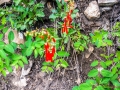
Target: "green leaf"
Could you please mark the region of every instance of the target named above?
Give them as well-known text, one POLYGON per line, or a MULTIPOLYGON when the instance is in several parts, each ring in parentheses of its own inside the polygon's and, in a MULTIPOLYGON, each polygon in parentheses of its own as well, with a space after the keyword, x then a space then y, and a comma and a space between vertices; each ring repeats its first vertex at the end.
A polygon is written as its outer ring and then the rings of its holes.
POLYGON ((114 74, 110 79, 112 81, 117 79, 118 77, 118 73, 114 74))
POLYGON ((102 84, 107 84, 110 80, 110 78, 102 78, 101 82, 99 83, 102 84))
POLYGON ((100 85, 98 86, 93 90, 106 90, 100 85))
POLYGON ((0 25, 0 30, 3 30, 4 29, 4 25, 0 25))
POLYGON ((6 67, 9 72, 12 72, 13 70, 11 66, 7 66, 9 67, 6 67))
POLYGON ((112 77, 114 75, 108 70, 103 69, 101 72, 100 72, 103 77, 112 77))
POLYGON ((114 58, 113 61, 115 62, 119 62, 120 59, 116 58, 114 58))
POLYGON ((117 51, 116 54, 117 57, 120 61, 120 51, 117 51))
POLYGON ((19 60, 23 57, 19 54, 13 54, 12 57, 13 60, 19 60))
POLYGON ((6 77, 6 71, 5 70, 1 70, 3 71, 1 72, 4 77, 6 77))
POLYGON ((0 41, 4 40, 3 39, 3 34, 0 34, 0 41))
POLYGON ((14 51, 13 47, 9 44, 8 44, 4 46, 4 48, 7 52, 12 53, 14 53, 14 51))
POLYGON ((22 61, 18 61, 18 65, 22 67, 24 67, 24 65, 22 61))
POLYGON ((91 79, 87 79, 86 82, 87 83, 89 83, 91 85, 95 85, 96 84, 96 80, 91 79))
POLYGON ((18 60, 15 60, 14 62, 13 60, 11 66, 16 66, 16 65, 18 62, 18 60))
POLYGON ((88 74, 89 77, 96 77, 98 74, 98 70, 96 69, 92 69, 94 70, 90 70, 88 74))
POLYGON ((24 56, 23 55, 21 60, 26 64, 28 64, 28 61, 26 57, 24 56))
POLYGON ((55 20, 58 16, 54 14, 52 14, 48 17, 51 19, 55 20))
POLYGON ((69 55, 69 53, 65 51, 60 51, 57 53, 59 57, 68 57, 69 55))
POLYGON ((6 23, 6 17, 4 15, 1 20, 2 25, 5 25, 6 23))
POLYGON ((105 62, 106 66, 110 66, 113 62, 112 60, 108 60, 105 62))
POLYGON ((30 48, 27 48, 26 53, 27 56, 30 56, 31 55, 33 51, 32 47, 28 47, 30 48))
POLYGON ((4 50, 1 49, 0 52, 0 56, 5 59, 6 59, 7 56, 4 50))
POLYGON ((5 62, 6 66, 9 66, 10 64, 10 59, 7 57, 6 56, 5 62))
POLYGON ((59 64, 59 60, 55 60, 54 63, 54 67, 55 67, 59 64))
POLYGON ((47 68, 49 72, 53 72, 54 71, 52 67, 47 67, 47 68))
POLYGON ((8 35, 8 38, 10 42, 14 39, 14 35, 13 31, 10 31, 8 35))
POLYGON ((5 44, 4 43, 3 41, 0 41, 0 48, 3 48, 5 44))
POLYGON ((8 31, 8 27, 6 27, 3 29, 3 33, 6 33, 8 31))
POLYGON ((44 11, 37 11, 36 14, 36 16, 40 17, 44 17, 45 16, 43 12, 44 11))
POLYGON ((107 67, 104 61, 101 61, 100 64, 103 68, 107 68, 107 67))
POLYGON ((14 2, 17 7, 18 5, 21 1, 22 0, 13 0, 13 2, 14 2))
POLYGON ((92 62, 91 65, 93 67, 97 66, 98 64, 98 60, 96 60, 92 62))
POLYGON ((78 90, 92 90, 92 85, 91 85, 87 83, 84 83, 80 84, 79 88, 80 86, 80 89, 78 90))
POLYGON ((61 66, 65 68, 69 66, 68 64, 65 60, 61 59, 60 58, 61 66))
POLYGON ((74 45, 75 48, 79 48, 79 47, 81 43, 78 41, 79 42, 75 42, 74 45))
POLYGON ((110 81, 112 82, 114 86, 119 87, 120 87, 120 82, 117 80, 112 80, 114 81, 110 81))
POLYGON ((74 90, 80 90, 79 86, 75 86, 71 89, 74 90))
POLYGON ((36 48, 34 51, 34 57, 37 58, 38 54, 38 52, 36 48))

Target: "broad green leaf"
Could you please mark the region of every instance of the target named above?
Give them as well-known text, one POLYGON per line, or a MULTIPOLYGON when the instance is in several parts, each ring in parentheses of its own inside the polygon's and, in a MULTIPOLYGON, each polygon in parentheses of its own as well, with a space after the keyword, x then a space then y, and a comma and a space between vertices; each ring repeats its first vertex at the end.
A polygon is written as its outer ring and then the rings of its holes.
POLYGON ((0 25, 0 30, 3 30, 4 29, 4 25, 0 25))
POLYGON ((1 49, 0 52, 0 56, 5 59, 6 59, 7 56, 4 50, 1 49))
POLYGON ((112 60, 108 60, 105 62, 106 66, 110 66, 113 62, 112 60))
POLYGON ((110 79, 112 81, 117 79, 118 78, 118 74, 120 73, 117 73, 113 75, 110 79))
POLYGON ((120 68, 120 63, 118 63, 117 62, 116 67, 120 68))
POLYGON ((106 63, 103 61, 101 61, 100 64, 103 68, 107 68, 106 63))
POLYGON ((8 44, 4 46, 4 48, 7 52, 12 53, 14 53, 14 51, 13 47, 9 44, 8 44))
POLYGON ((98 60, 96 60, 92 62, 91 65, 93 67, 97 66, 98 64, 98 60))
POLYGON ((113 61, 115 62, 119 62, 120 59, 116 58, 114 58, 113 61))
POLYGON ((3 40, 3 34, 0 34, 0 41, 3 40))
POLYGON ((11 44, 15 51, 17 48, 17 44, 14 42, 9 43, 11 44))
POLYGON ((119 87, 120 87, 120 82, 118 80, 114 80, 112 81, 111 81, 114 86, 119 87))
POLYGON ((74 45, 75 48, 79 48, 79 47, 81 43, 78 41, 79 42, 75 42, 74 45))
POLYGON ((100 72, 103 77, 112 77, 113 75, 111 71, 103 69, 101 72, 100 72))
POLYGON ((28 47, 26 51, 26 55, 29 56, 31 55, 33 51, 32 47, 28 47))
POLYGON ((18 65, 22 67, 24 67, 24 65, 22 61, 18 61, 18 65))
POLYGON ((98 86, 93 90, 106 90, 100 85, 98 86))
POLYGON ((52 67, 47 67, 47 68, 49 72, 53 72, 54 71, 52 67))
POLYGON ((54 63, 54 67, 55 67, 59 64, 59 60, 55 60, 54 63))
POLYGON ((16 65, 18 62, 18 60, 15 60, 14 62, 13 60, 11 66, 16 66, 16 65))
POLYGON ((60 58, 61 66, 65 68, 68 66, 69 66, 67 62, 65 60, 61 59, 60 58))
POLYGON ((17 54, 13 54, 11 58, 14 60, 19 60, 23 57, 21 55, 17 54))
POLYGON ((96 77, 98 74, 98 70, 97 69, 93 69, 89 71, 88 76, 91 77, 96 77))
POLYGON ((11 66, 7 66, 9 67, 6 67, 9 72, 12 72, 13 70, 11 66))
POLYGON ((65 51, 58 51, 58 53, 57 53, 59 57, 68 57, 69 55, 69 53, 65 51))
POLYGON ((101 82, 99 83, 102 84, 107 84, 110 80, 110 78, 102 78, 101 82))
POLYGON ((36 14, 36 16, 40 17, 44 17, 45 16, 43 12, 44 11, 37 11, 36 14))
POLYGON ((79 86, 75 86, 71 89, 74 90, 80 90, 79 86))
POLYGON ((4 43, 3 41, 0 41, 0 48, 3 48, 5 44, 4 43))
POLYGON ((92 90, 92 85, 91 85, 87 83, 84 83, 80 84, 79 88, 80 86, 80 89, 78 90, 92 90))
POLYGON ((28 64, 28 62, 27 57, 24 56, 23 55, 21 60, 26 64, 28 64))
POLYGON ((58 16, 54 14, 52 14, 48 17, 51 19, 55 20, 58 16))
POLYGON ((92 84, 90 85, 95 85, 96 84, 96 80, 91 79, 87 79, 86 82, 87 83, 92 84))
POLYGON ((14 39, 14 35, 13 31, 10 31, 8 35, 8 38, 10 42, 14 39))
POLYGON ((115 65, 112 69, 112 73, 115 74, 119 71, 118 70, 116 66, 115 65))
POLYGON ((6 27, 3 29, 3 33, 6 33, 8 31, 8 27, 6 27))

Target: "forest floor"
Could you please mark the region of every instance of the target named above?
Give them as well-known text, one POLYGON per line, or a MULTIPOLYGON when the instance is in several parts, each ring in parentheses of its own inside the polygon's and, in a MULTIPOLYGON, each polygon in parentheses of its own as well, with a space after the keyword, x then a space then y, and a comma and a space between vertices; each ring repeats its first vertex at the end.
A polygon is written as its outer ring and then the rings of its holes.
MULTIPOLYGON (((91 45, 89 45, 89 48, 95 48, 91 52, 87 50, 79 54, 74 51, 71 50, 71 54, 69 58, 67 60, 69 64, 69 67, 65 69, 54 70, 56 71, 54 72, 49 74, 41 72, 41 70, 42 62, 45 60, 40 58, 34 59, 32 55, 29 59, 33 62, 31 63, 33 63, 30 71, 28 75, 26 75, 27 82, 26 86, 20 88, 20 87, 15 86, 12 82, 12 80, 21 78, 20 77, 19 74, 19 70, 17 73, 18 73, 18 77, 13 74, 6 75, 8 76, 6 77, 0 76, 0 90, 71 90, 74 85, 79 85, 80 83, 85 81, 87 77, 87 74, 91 68, 90 65, 93 60, 97 59, 101 59, 100 56, 101 53, 106 53, 106 54, 110 51, 114 53, 114 51, 118 48, 114 47, 109 49, 110 50, 108 52, 108 48, 103 49, 99 49, 91 45), (91 54, 90 55, 87 59, 86 56, 87 54, 91 54)), ((112 10, 103 12, 101 13, 101 17, 96 21, 91 21, 87 20, 83 13, 86 7, 88 6, 89 2, 94 1, 92 0, 75 0, 77 5, 76 7, 79 11, 79 13, 80 17, 75 19, 74 21, 77 23, 80 23, 81 29, 81 31, 87 35, 88 35, 89 32, 91 32, 97 28, 101 28, 106 25, 107 28, 111 28, 114 24, 116 21, 120 21, 120 3, 117 4, 112 7, 112 10), (106 22, 109 21, 109 23, 106 22)), ((44 21, 44 24, 40 22, 36 22, 38 23, 34 26, 40 28, 42 27, 40 26, 49 26, 47 27, 53 26, 53 25, 47 17, 47 15, 44 21)), ((49 11, 45 13, 47 13, 50 11, 48 10, 49 11)), ((46 9, 45 11, 47 11, 46 9)), ((21 71, 21 68, 20 69, 21 71)))

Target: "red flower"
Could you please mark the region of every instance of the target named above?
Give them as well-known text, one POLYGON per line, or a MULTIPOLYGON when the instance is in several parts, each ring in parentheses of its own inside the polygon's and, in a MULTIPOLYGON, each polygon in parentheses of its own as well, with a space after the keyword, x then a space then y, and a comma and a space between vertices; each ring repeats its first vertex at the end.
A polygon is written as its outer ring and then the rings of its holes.
POLYGON ((55 48, 55 46, 50 46, 49 43, 46 43, 44 47, 45 47, 45 54, 46 62, 53 62, 53 58, 56 51, 55 48))
POLYGON ((74 27, 71 25, 72 21, 71 15, 72 11, 71 9, 69 13, 68 11, 66 18, 65 17, 64 22, 62 26, 62 33, 64 33, 68 34, 68 29, 74 27))

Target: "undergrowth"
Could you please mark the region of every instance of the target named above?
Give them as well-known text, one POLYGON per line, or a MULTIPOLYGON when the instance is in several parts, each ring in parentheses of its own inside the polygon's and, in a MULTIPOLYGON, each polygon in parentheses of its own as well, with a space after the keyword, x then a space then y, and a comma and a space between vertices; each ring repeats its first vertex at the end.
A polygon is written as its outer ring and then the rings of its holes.
MULTIPOLYGON (((0 37, 0 72, 5 76, 6 76, 6 72, 12 72, 14 68, 18 68, 19 66, 24 67, 24 64, 28 64, 28 60, 27 60, 32 54, 36 59, 38 56, 46 58, 44 59, 46 60, 42 63, 42 67, 41 70, 48 73, 61 68, 67 68, 69 65, 66 60, 70 55, 70 47, 78 53, 82 52, 86 49, 88 49, 88 44, 92 43, 95 47, 100 48, 113 46, 114 44, 112 40, 110 40, 109 35, 110 33, 104 30, 96 30, 95 32, 91 33, 88 35, 83 34, 80 30, 80 25, 75 23, 74 18, 76 18, 76 14, 79 10, 75 9, 75 4, 74 0, 65 0, 67 1, 61 0, 62 1, 56 0, 57 6, 56 8, 52 9, 52 13, 49 17, 52 22, 55 22, 55 27, 45 28, 35 30, 31 30, 31 28, 35 23, 36 21, 41 20, 45 16, 43 11, 44 7, 44 3, 43 5, 42 2, 38 3, 37 2, 33 0, 29 0, 29 2, 28 2, 24 0, 13 0, 12 5, 8 7, 4 7, 0 8, 0 18, 1 22, 0 29, 1 30, 0 37), (18 45, 15 41, 14 43, 13 41, 15 37, 13 30, 14 29, 18 31, 16 32, 24 31, 22 30, 26 31, 25 36, 25 42, 18 45), (5 33, 9 30, 10 29, 11 29, 8 35, 8 37, 9 43, 7 44, 3 41, 5 33), (19 53, 17 52, 18 50, 19 48, 19 53), (69 50, 68 48, 69 45, 69 50)), ((120 51, 118 51, 114 54, 106 55, 101 53, 101 57, 104 57, 104 60, 95 60, 91 63, 91 67, 93 68, 88 74, 88 78, 83 84, 82 82, 79 86, 75 86, 71 89, 74 90, 112 90, 120 90, 120 81, 118 77, 120 76, 120 51)), ((120 22, 117 22, 115 26, 113 28, 112 35, 115 37, 119 38, 120 36, 119 31, 120 33, 120 22)))

